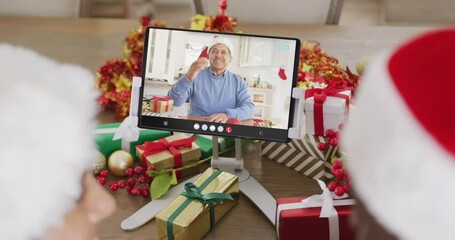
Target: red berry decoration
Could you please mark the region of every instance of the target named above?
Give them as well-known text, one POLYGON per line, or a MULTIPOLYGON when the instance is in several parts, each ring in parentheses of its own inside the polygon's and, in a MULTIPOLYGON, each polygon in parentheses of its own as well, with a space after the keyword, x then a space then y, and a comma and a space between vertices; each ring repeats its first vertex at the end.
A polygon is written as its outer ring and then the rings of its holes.
POLYGON ((98 183, 104 186, 106 183, 106 179, 103 177, 101 177, 97 179, 98 183))
POLYGON ((336 187, 340 186, 339 185, 339 183, 337 182, 332 181, 328 184, 328 188, 330 191, 334 191, 336 187))
POLYGON ((141 195, 145 198, 149 197, 150 196, 150 192, 149 189, 145 189, 147 188, 141 190, 141 195))
POLYGON ((327 129, 329 130, 326 130, 325 135, 327 138, 334 138, 335 136, 335 131, 331 129, 327 129))
POLYGON ((131 178, 128 179, 128 185, 131 186, 135 186, 136 184, 136 180, 135 179, 131 177, 131 178))
POLYGON ((343 169, 335 169, 334 174, 334 175, 337 179, 342 180, 345 175, 345 173, 343 169))
POLYGON ((128 185, 127 184, 125 180, 120 180, 118 183, 119 188, 123 189, 124 188, 128 185))
POLYGON ((155 171, 156 169, 157 168, 153 165, 149 165, 147 168, 147 171, 155 171))
POLYGON ((338 130, 336 133, 335 131, 335 138, 339 139, 340 133, 338 130))
POLYGON ((129 177, 133 176, 134 172, 132 168, 128 168, 125 173, 125 175, 129 177))
POLYGON ((350 193, 350 188, 349 184, 345 184, 342 186, 345 192, 346 193, 350 193))
POLYGON ((342 169, 343 165, 342 161, 340 160, 334 160, 332 164, 333 168, 336 169, 342 169))
POLYGON ((126 189, 127 193, 131 194, 133 187, 131 186, 127 186, 127 191, 126 189))
POLYGON ((326 150, 327 146, 327 144, 325 143, 319 143, 317 146, 320 151, 322 151, 326 150))
POLYGON ((100 176, 106 178, 110 175, 109 174, 108 170, 103 170, 100 172, 100 176))
POLYGON ((143 167, 139 166, 138 166, 134 168, 134 171, 136 175, 139 175, 143 173, 144 171, 143 167))
POLYGON ((110 187, 111 191, 115 192, 116 191, 119 189, 119 185, 118 187, 117 183, 114 183, 110 184, 110 187))
POLYGON ((336 196, 342 196, 345 192, 344 188, 341 186, 339 186, 335 188, 334 192, 336 196))
POLYGON ((338 146, 338 139, 336 138, 331 138, 329 141, 329 142, 332 147, 334 147, 338 146))
POLYGON ((141 190, 138 188, 134 188, 131 190, 131 194, 134 196, 138 196, 141 195, 141 190))
POLYGON ((146 180, 145 176, 141 176, 138 178, 138 182, 141 184, 147 183, 146 182, 146 180))

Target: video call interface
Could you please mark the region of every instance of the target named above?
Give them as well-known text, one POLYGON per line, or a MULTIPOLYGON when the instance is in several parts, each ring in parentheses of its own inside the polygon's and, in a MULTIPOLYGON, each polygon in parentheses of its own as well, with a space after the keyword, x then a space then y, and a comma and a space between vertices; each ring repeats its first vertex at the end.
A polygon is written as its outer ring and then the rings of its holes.
POLYGON ((298 63, 298 52, 300 45, 297 39, 259 36, 240 34, 227 34, 212 32, 191 31, 180 29, 148 28, 146 34, 142 75, 143 81, 141 91, 140 126, 148 125, 163 124, 163 128, 183 129, 222 135, 229 135, 235 126, 253 127, 257 129, 267 129, 286 130, 290 127, 291 109, 293 105, 291 97, 292 89, 296 84, 296 75, 298 63))

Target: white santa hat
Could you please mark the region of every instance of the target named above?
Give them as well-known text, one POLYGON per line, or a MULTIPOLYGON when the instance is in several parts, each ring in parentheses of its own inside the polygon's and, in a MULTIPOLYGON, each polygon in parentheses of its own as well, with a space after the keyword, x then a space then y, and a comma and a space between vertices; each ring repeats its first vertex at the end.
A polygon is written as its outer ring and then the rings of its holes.
POLYGON ((358 92, 356 106, 352 111, 341 141, 347 154, 347 162, 356 193, 362 199, 370 213, 376 217, 377 221, 389 231, 401 239, 447 239, 455 237, 455 99, 454 94, 455 82, 453 69, 455 65, 455 29, 431 32, 419 37, 390 52, 384 53, 371 63, 358 92))
POLYGON ((80 67, 58 63, 29 50, 2 43, 0 47, 0 116, 0 185, 0 235, 2 239, 38 239, 51 227, 61 224, 66 213, 74 207, 81 196, 83 173, 90 168, 91 159, 94 154, 95 148, 92 137, 92 130, 95 126, 94 118, 97 111, 95 99, 97 94, 94 89, 93 76, 90 72, 80 67))
POLYGON ((231 44, 230 40, 223 36, 214 36, 211 40, 211 41, 208 47, 209 53, 211 49, 211 48, 217 44, 222 44, 226 46, 229 49, 231 57, 235 56, 234 55, 233 49, 234 50, 232 43, 231 44))

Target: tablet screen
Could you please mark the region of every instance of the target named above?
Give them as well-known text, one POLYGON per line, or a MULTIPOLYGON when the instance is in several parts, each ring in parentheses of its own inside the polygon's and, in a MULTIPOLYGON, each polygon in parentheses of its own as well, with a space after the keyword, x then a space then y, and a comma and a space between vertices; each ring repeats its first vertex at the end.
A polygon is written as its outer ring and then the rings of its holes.
POLYGON ((140 93, 139 127, 212 135, 216 135, 288 142, 288 130, 292 125, 294 102, 291 96, 292 88, 296 86, 299 60, 300 41, 294 38, 211 32, 149 27, 145 34, 142 76, 142 85, 140 93))

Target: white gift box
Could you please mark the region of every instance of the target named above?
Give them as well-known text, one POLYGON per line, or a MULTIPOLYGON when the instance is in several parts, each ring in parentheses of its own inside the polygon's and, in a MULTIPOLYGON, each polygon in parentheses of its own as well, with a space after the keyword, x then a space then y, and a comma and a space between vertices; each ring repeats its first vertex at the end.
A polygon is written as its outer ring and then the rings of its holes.
MULTIPOLYGON (((308 134, 324 136, 326 130, 331 129, 335 131, 340 131, 340 125, 344 123, 347 118, 348 113, 348 109, 346 104, 346 100, 343 98, 328 95, 323 105, 323 122, 324 130, 322 135, 315 132, 314 109, 314 97, 306 98, 304 107, 305 113, 305 132, 308 134)), ((338 93, 340 94, 347 95, 350 100, 351 96, 351 90, 347 90, 338 93)))

